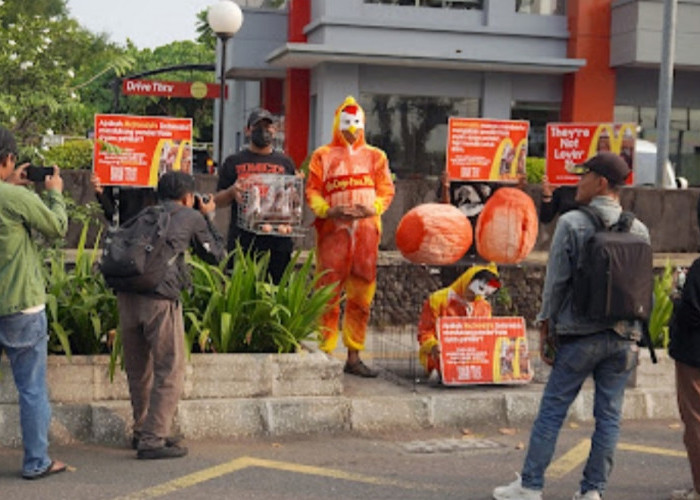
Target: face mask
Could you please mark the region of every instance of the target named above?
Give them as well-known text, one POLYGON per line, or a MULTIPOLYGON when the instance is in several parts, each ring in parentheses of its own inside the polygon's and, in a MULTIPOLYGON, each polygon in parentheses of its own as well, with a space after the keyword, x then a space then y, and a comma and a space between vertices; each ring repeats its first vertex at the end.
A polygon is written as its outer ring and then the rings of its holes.
POLYGON ((268 147, 272 143, 273 137, 272 133, 264 127, 257 127, 252 130, 251 136, 251 140, 254 145, 259 148, 263 148, 268 147))

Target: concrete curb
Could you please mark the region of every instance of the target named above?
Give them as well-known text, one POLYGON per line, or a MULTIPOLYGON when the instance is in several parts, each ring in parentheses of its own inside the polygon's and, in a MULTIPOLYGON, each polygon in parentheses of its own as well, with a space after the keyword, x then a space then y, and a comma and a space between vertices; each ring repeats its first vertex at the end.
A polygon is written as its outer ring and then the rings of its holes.
MULTIPOLYGON (((484 425, 527 426, 535 419, 542 391, 539 386, 524 388, 505 388, 483 391, 454 391, 432 395, 413 393, 407 395, 345 396, 219 399, 184 400, 180 402, 175 426, 187 439, 230 438, 268 435, 273 436, 342 432, 368 433, 400 429, 456 428, 484 425)), ((58 445, 77 441, 119 446, 128 444, 131 415, 129 401, 105 401, 91 404, 54 404, 50 440, 58 445)), ((623 413, 623 419, 677 419, 678 415, 674 388, 631 388, 626 391, 623 413)), ((0 443, 6 446, 19 446, 21 442, 19 431, 19 412, 16 404, 0 404, 0 443)), ((585 387, 570 409, 569 420, 585 422, 592 420, 593 388, 585 387)))
MULTIPOLYGON (((345 432, 364 434, 391 430, 476 427, 483 425, 526 427, 534 420, 549 369, 534 358, 533 368, 537 374, 536 382, 526 385, 448 387, 398 381, 395 377, 367 379, 342 374, 342 362, 319 351, 294 354, 197 355, 187 365, 185 386, 176 416, 175 430, 190 439, 296 435, 345 432)), ((114 385, 108 381, 106 357, 74 357, 72 361, 54 356, 49 358, 48 380, 51 392, 53 413, 50 438, 53 443, 89 442, 115 446, 128 446, 131 429, 131 411, 124 373, 118 372, 114 385)), ((622 418, 630 420, 679 418, 675 397, 674 362, 660 349, 658 365, 651 365, 647 353, 641 352, 639 365, 626 391, 622 418)), ((0 446, 21 446, 17 395, 7 365, 2 365, 4 376, 0 383, 0 446)), ((588 381, 570 409, 569 418, 580 422, 592 421, 593 383, 588 381)))

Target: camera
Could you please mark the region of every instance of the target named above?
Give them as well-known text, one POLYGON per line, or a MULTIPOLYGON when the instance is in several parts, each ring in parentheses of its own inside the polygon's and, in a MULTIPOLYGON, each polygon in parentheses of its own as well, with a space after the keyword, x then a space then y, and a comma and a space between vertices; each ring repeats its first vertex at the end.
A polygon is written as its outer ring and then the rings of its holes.
POLYGON ((44 182, 45 178, 50 175, 53 175, 54 170, 53 167, 46 167, 30 165, 25 168, 26 178, 33 182, 44 182))
POLYGON ((203 195, 199 193, 195 193, 194 196, 194 203, 193 208, 196 210, 200 210, 202 206, 202 204, 207 204, 210 200, 210 196, 208 195, 203 195))

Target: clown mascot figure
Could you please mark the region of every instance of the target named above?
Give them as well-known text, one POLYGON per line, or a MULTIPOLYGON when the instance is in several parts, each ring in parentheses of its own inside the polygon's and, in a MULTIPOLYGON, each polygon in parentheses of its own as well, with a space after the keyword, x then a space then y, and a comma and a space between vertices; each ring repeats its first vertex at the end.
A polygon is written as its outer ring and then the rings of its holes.
POLYGON ((341 294, 344 290, 346 300, 342 327, 343 341, 348 350, 344 372, 363 377, 374 377, 378 374, 359 359, 359 351, 363 350, 370 310, 376 287, 376 264, 381 231, 380 215, 389 207, 394 195, 394 188, 385 153, 381 150, 366 144, 364 134, 365 113, 352 97, 347 97, 335 112, 332 142, 317 149, 311 156, 306 191, 306 201, 315 215, 317 271, 323 273, 319 285, 336 284, 336 297, 322 319, 324 339, 321 348, 326 352, 332 352, 337 344, 341 294))
POLYGON ((428 375, 437 370, 440 374, 440 345, 436 331, 437 318, 450 316, 491 318, 491 305, 485 299, 499 289, 501 285, 495 263, 492 263, 487 266, 472 266, 448 287, 433 292, 424 302, 418 326, 419 358, 428 375))

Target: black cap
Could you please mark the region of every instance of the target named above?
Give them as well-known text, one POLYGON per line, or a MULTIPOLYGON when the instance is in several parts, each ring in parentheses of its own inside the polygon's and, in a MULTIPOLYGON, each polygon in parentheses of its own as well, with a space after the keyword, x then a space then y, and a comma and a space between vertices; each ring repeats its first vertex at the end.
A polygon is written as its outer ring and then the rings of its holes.
POLYGON ((17 147, 16 142, 12 133, 7 129, 1 126, 0 127, 0 156, 4 156, 10 154, 17 155, 17 147))
POLYGON ((259 108, 252 111, 248 118, 247 125, 248 129, 253 127, 263 120, 269 120, 272 124, 275 121, 273 116, 267 109, 259 108))
POLYGON ((620 155, 609 152, 602 152, 590 158, 583 163, 567 167, 568 172, 578 175, 583 175, 592 171, 604 177, 614 185, 622 185, 631 172, 628 164, 620 155))

